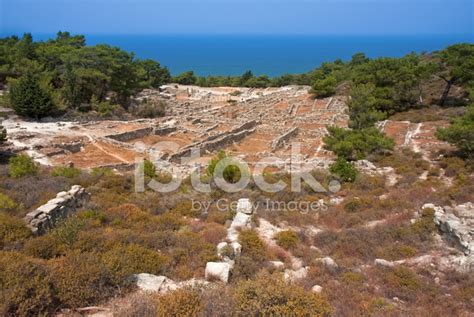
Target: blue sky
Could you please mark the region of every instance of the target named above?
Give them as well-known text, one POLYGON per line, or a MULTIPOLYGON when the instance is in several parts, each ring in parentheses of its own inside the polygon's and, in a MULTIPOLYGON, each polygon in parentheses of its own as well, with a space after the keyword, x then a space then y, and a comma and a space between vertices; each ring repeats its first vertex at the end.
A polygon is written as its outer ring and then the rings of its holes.
POLYGON ((94 34, 270 34, 343 34, 347 35, 372 34, 474 34, 474 20, 473 0, 170 0, 166 1, 158 0, 0 0, 0 33, 54 33, 61 29, 75 33, 94 34))

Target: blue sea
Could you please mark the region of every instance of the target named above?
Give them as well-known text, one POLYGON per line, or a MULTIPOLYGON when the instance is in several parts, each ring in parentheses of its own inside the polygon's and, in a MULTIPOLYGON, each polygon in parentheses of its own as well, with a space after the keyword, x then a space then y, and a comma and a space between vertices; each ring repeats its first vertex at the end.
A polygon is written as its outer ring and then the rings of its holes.
MULTIPOLYGON (((173 75, 186 71, 192 70, 199 75, 240 75, 247 70, 252 70, 256 75, 266 74, 270 76, 276 76, 288 73, 304 73, 317 67, 323 62, 332 61, 336 59, 349 60, 354 53, 363 52, 370 57, 379 57, 383 56, 398 57, 405 55, 411 52, 429 52, 445 48, 449 45, 462 42, 474 43, 473 35, 428 35, 406 36, 336 36, 250 35, 145 35, 86 35, 88 45, 106 43, 135 53, 137 57, 154 59, 169 68, 173 75)), ((34 35, 35 40, 44 40, 55 35, 34 35)))

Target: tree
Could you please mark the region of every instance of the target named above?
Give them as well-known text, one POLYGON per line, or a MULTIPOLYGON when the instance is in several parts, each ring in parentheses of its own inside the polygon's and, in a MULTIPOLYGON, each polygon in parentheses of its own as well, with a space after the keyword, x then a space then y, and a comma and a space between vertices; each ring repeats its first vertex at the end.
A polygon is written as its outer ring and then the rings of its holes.
POLYGON ((181 74, 174 78, 174 81, 178 83, 178 84, 187 85, 193 85, 196 83, 197 79, 193 71, 188 71, 181 74))
POLYGON ((361 84, 353 87, 351 91, 351 98, 348 104, 350 121, 349 123, 349 127, 355 129, 362 129, 372 127, 378 121, 384 119, 385 114, 378 110, 377 111, 376 105, 377 101, 374 93, 376 88, 373 84, 361 84))
POLYGON ((439 105, 444 106, 453 85, 458 84, 465 84, 474 80, 474 44, 458 44, 449 47, 438 54, 440 61, 440 66, 441 74, 437 76, 446 82, 446 86, 440 99, 439 105))
POLYGON ((248 81, 254 77, 253 72, 249 70, 242 74, 242 75, 240 79, 240 85, 245 86, 248 81))
POLYGON ((442 129, 438 129, 437 133, 437 137, 442 140, 450 143, 456 146, 459 150, 461 154, 467 157, 474 157, 474 104, 472 104, 468 109, 465 115, 459 118, 455 119, 450 127, 442 129))
POLYGON ((16 113, 22 116, 32 117, 37 119, 52 114, 55 107, 48 93, 40 86, 39 81, 32 73, 27 73, 11 86, 10 99, 12 107, 16 113))
POLYGON ((370 154, 390 150, 392 150, 394 146, 394 141, 388 138, 375 127, 359 130, 349 130, 337 127, 328 127, 329 134, 324 137, 325 148, 335 153, 338 157, 343 158, 348 161, 352 161, 364 159, 370 154))
POLYGON ((329 75, 329 76, 324 75, 322 71, 317 71, 315 74, 315 79, 312 87, 312 91, 318 99, 319 98, 323 98, 331 96, 335 94, 336 92, 336 88, 337 82, 334 76, 333 75, 329 75))

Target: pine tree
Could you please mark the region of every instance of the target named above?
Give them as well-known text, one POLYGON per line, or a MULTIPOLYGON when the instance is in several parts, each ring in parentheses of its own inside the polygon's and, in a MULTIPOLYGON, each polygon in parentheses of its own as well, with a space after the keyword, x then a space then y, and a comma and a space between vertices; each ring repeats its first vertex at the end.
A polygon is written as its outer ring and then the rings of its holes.
POLYGON ((27 73, 18 80, 18 82, 12 85, 10 95, 11 103, 12 107, 18 115, 36 118, 37 119, 46 116, 51 115, 54 109, 54 105, 49 95, 40 85, 37 78, 32 73, 27 73))

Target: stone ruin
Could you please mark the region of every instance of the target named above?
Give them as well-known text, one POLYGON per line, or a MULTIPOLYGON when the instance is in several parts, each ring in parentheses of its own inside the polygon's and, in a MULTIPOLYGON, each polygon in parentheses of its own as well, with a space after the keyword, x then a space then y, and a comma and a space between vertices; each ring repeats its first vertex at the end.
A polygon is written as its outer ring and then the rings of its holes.
POLYGON ((241 244, 238 242, 239 230, 247 228, 250 228, 251 219, 253 212, 253 208, 249 199, 239 199, 237 206, 237 212, 228 230, 226 241, 219 243, 217 247, 217 253, 222 262, 208 262, 205 271, 205 280, 218 280, 227 283, 234 265, 234 259, 240 255, 242 248, 241 244))
POLYGON ((84 188, 78 185, 74 185, 69 191, 57 193, 56 198, 49 201, 35 210, 27 214, 24 219, 31 230, 34 234, 44 234, 50 229, 54 228, 60 221, 75 213, 77 209, 82 208, 89 199, 90 194, 86 192, 84 188))

